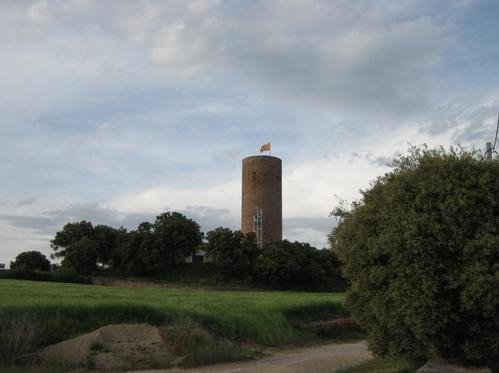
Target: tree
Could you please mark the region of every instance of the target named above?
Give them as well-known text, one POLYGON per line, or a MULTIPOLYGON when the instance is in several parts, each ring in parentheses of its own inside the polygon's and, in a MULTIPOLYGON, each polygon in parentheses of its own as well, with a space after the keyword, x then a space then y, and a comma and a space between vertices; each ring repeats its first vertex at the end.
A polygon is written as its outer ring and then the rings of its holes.
POLYGON ((156 217, 155 221, 152 226, 160 255, 161 255, 159 264, 165 261, 174 265, 179 258, 183 258, 194 253, 197 247, 201 242, 203 235, 198 224, 194 221, 177 212, 166 212, 156 217))
POLYGON ((126 234, 125 228, 116 229, 105 225, 98 225, 94 227, 90 222, 84 220, 76 223, 67 223, 61 231, 57 232, 54 238, 51 242, 51 246, 55 252, 53 257, 63 258, 62 265, 76 270, 81 273, 87 273, 97 268, 97 265, 112 266, 114 267, 119 266, 120 259, 117 247, 119 237, 126 234))
POLYGON ((158 273, 159 269, 160 257, 158 247, 152 228, 152 224, 148 222, 144 222, 139 225, 137 230, 121 235, 118 239, 118 255, 120 259, 119 266, 122 272, 132 275, 149 275, 158 273))
POLYGON ((413 357, 437 356, 480 363, 499 357, 499 236, 499 161, 486 161, 480 154, 459 149, 430 149, 425 148, 411 148, 409 156, 402 156, 393 162, 393 170, 373 182, 370 188, 362 192, 362 199, 352 205, 352 211, 342 211, 340 222, 330 235, 331 247, 344 264, 344 274, 352 284, 347 294, 347 304, 353 315, 367 327, 369 335, 369 346, 377 355, 403 355, 413 357))
POLYGON ((97 247, 95 241, 88 237, 82 237, 79 241, 72 243, 67 247, 65 256, 62 262, 62 267, 72 269, 81 274, 89 274, 95 271, 97 267, 97 247))
POLYGON ((228 228, 220 227, 206 233, 207 243, 205 247, 207 252, 222 272, 232 276, 240 277, 252 274, 255 265, 256 259, 260 253, 256 244, 256 237, 254 233, 244 234, 240 231, 233 231, 228 228))
POLYGON ((335 265, 335 259, 331 252, 324 250, 318 250, 307 243, 293 242, 283 240, 269 243, 265 245, 259 258, 257 270, 260 277, 263 282, 268 285, 281 288, 308 289, 326 289, 332 287, 339 280, 338 275, 338 269, 335 265))
POLYGON ((119 230, 105 225, 98 225, 93 228, 91 236, 97 245, 96 249, 97 253, 97 263, 103 265, 114 266, 112 267, 118 266, 120 259, 117 250, 118 241, 119 237, 126 234, 126 229, 122 227, 119 230))
POLYGON ((62 230, 56 233, 55 237, 51 242, 51 247, 56 252, 52 255, 58 258, 66 256, 66 251, 70 245, 75 243, 85 237, 89 238, 93 236, 93 227, 91 223, 84 220, 77 223, 69 223, 65 224, 62 230))
POLYGON ((16 256, 15 261, 10 263, 10 270, 22 270, 45 271, 50 271, 51 267, 50 262, 41 252, 37 251, 25 251, 16 256))

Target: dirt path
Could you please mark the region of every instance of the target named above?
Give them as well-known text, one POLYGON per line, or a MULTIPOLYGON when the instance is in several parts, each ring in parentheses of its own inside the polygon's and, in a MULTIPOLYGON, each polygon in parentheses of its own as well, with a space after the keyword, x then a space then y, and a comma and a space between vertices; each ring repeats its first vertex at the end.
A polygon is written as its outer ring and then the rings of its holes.
POLYGON ((266 373, 286 373, 333 372, 338 368, 363 362, 371 358, 371 353, 367 351, 367 345, 365 341, 361 342, 344 344, 332 344, 299 349, 276 352, 271 356, 256 360, 244 362, 212 365, 213 366, 193 369, 185 369, 176 368, 168 370, 154 370, 134 371, 137 373, 171 373, 178 372, 201 373, 247 373, 251 372, 266 373))

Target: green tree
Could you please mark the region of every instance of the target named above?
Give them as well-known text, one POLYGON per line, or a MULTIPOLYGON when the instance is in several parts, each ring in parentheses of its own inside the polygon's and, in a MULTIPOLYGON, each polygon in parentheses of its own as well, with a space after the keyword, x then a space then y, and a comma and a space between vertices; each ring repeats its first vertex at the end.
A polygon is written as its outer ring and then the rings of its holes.
POLYGON ((50 262, 41 252, 37 251, 25 251, 16 256, 15 261, 11 262, 10 267, 11 270, 23 270, 46 271, 50 271, 51 267, 50 262))
POLYGON ((267 285, 280 288, 303 289, 327 289, 333 287, 339 280, 338 276, 339 270, 335 265, 335 257, 329 250, 318 250, 307 243, 293 242, 283 240, 269 243, 265 245, 259 258, 257 269, 260 279, 267 285))
POLYGON ((53 257, 63 258, 62 265, 68 267, 78 270, 78 268, 82 269, 85 273, 97 268, 97 265, 115 266, 119 266, 120 257, 117 248, 118 238, 126 233, 125 228, 115 229, 109 226, 101 225, 93 226, 91 222, 83 221, 75 223, 67 223, 61 231, 57 232, 54 238, 51 242, 51 246, 55 252, 53 257), (78 264, 78 259, 83 262, 78 264))
POLYGON ((126 234, 121 235, 118 239, 118 246, 120 261, 119 267, 123 273, 134 275, 151 275, 159 272, 160 255, 157 243, 152 228, 152 224, 148 222, 144 222, 139 225, 137 230, 131 231, 126 234))
POLYGON ((64 269, 71 269, 80 274, 89 274, 95 271, 97 267, 97 246, 95 241, 88 237, 82 237, 79 241, 72 243, 67 247, 65 256, 61 264, 64 269))
POLYGON ((126 229, 122 227, 117 229, 104 225, 96 225, 92 231, 91 237, 96 242, 97 248, 97 263, 103 265, 107 265, 111 267, 118 267, 120 259, 117 249, 119 237, 126 234, 126 229))
POLYGON ((394 161, 392 171, 375 180, 369 189, 362 192, 362 199, 353 204, 351 211, 335 211, 342 218, 330 236, 331 247, 344 264, 344 274, 352 284, 347 294, 347 305, 355 317, 367 327, 369 334, 369 345, 373 352, 380 355, 404 355, 412 357, 438 356, 475 362, 486 362, 499 356, 499 161, 486 161, 480 154, 459 149, 430 149, 424 148, 411 148, 410 154, 394 161))
POLYGON ((158 264, 166 262, 174 265, 178 260, 194 253, 196 249, 201 242, 203 235, 198 224, 193 220, 186 217, 180 213, 176 212, 166 212, 157 216, 152 226, 157 247, 160 255, 158 264))
POLYGON ((81 239, 85 237, 93 237, 93 228, 92 223, 84 220, 77 223, 69 223, 65 224, 62 230, 56 233, 55 237, 51 242, 51 247, 55 252, 53 255, 54 257, 59 258, 66 256, 66 251, 70 245, 76 243, 81 239))
POLYGON ((229 275, 239 277, 251 275, 255 266, 256 260, 260 252, 256 244, 256 238, 254 233, 244 234, 240 231, 233 231, 229 228, 219 227, 207 233, 206 236, 207 242, 205 246, 206 251, 217 265, 221 271, 229 275))

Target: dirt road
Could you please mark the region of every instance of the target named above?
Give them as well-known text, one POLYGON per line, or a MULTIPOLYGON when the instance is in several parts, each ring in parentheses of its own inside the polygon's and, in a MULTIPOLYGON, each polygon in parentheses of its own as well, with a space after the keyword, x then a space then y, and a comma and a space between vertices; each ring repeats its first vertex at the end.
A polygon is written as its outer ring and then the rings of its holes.
POLYGON ((172 373, 176 372, 203 373, 248 373, 252 372, 265 373, 308 373, 312 372, 317 373, 333 372, 338 368, 363 362, 371 358, 371 354, 367 350, 367 346, 366 342, 356 342, 358 343, 338 344, 333 344, 290 350, 276 352, 271 356, 256 360, 244 362, 221 364, 214 365, 207 367, 192 369, 185 369, 176 368, 168 370, 152 370, 136 371, 136 373, 172 373))

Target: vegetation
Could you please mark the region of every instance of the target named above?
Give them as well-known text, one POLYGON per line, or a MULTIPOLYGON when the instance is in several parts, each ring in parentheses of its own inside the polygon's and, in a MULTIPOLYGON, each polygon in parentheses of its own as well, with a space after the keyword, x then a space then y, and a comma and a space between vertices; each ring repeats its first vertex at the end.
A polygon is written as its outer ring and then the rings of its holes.
POLYGON ((238 277, 251 276, 255 274, 255 269, 256 261, 261 252, 257 247, 256 242, 256 237, 254 233, 246 235, 239 231, 233 231, 227 228, 220 227, 207 233, 207 242, 204 248, 210 257, 218 267, 221 273, 234 277, 238 277))
POLYGON ((333 211, 341 220, 330 236, 332 249, 344 264, 344 274, 352 283, 347 295, 347 305, 355 317, 365 325, 368 331, 370 348, 378 355, 407 356, 413 358, 434 356, 476 363, 486 363, 499 358, 499 231, 499 161, 486 160, 479 154, 461 149, 445 149, 412 148, 409 155, 401 157, 394 162, 392 171, 374 181, 371 187, 362 193, 362 199, 354 204, 351 211, 340 208, 333 211))
POLYGON ((74 270, 81 274, 89 274, 95 272, 98 267, 112 268, 123 273, 135 275, 154 274, 161 272, 169 264, 174 264, 179 260, 195 252, 203 237, 198 224, 194 221, 177 212, 166 212, 157 216, 153 224, 146 222, 140 224, 137 230, 128 233, 124 228, 116 229, 103 225, 93 226, 91 222, 84 221, 66 224, 61 231, 57 232, 51 244, 57 258, 62 258, 62 267, 74 270))
POLYGON ((152 226, 158 248, 159 258, 168 258, 169 263, 175 265, 177 258, 183 258, 194 253, 201 242, 203 235, 200 230, 200 226, 194 221, 177 212, 165 212, 157 217, 152 226))
POLYGON ((218 337, 203 328, 198 322, 194 321, 191 317, 182 316, 170 324, 162 326, 160 329, 166 343, 173 354, 184 357, 182 361, 181 365, 186 367, 241 360, 252 358, 259 352, 250 348, 246 348, 227 339, 222 337, 218 337))
POLYGON ((310 333, 294 329, 288 318, 288 312, 299 318, 301 308, 304 315, 323 314, 327 312, 332 315, 344 312, 342 308, 343 295, 332 293, 260 292, 226 292, 189 289, 146 288, 133 288, 70 284, 62 284, 13 280, 0 280, 0 361, 9 362, 16 356, 44 345, 57 342, 61 340, 111 323, 134 322, 146 322, 156 325, 170 324, 183 317, 187 316, 214 335, 236 341, 248 341, 265 345, 274 345, 290 343, 300 343, 313 337, 310 333))
POLYGON ((89 277, 80 275, 73 270, 55 270, 50 272, 42 271, 37 271, 21 269, 14 269, 16 270, 4 271, 0 271, 0 279, 18 279, 36 281, 59 282, 73 283, 88 284, 92 283, 92 279, 89 277))
POLYGON ((340 263, 329 250, 319 250, 305 243, 282 241, 269 243, 262 249, 257 247, 255 235, 220 227, 208 232, 205 240, 198 224, 177 212, 166 212, 156 217, 154 223, 142 222, 137 229, 128 232, 123 228, 116 229, 103 225, 94 225, 87 221, 65 224, 50 243, 54 251, 53 257, 62 259, 61 266, 55 266, 49 274, 50 264, 45 257, 44 267, 35 263, 35 254, 44 256, 37 252, 22 253, 13 264, 14 272, 1 273, 0 278, 11 278, 50 281, 88 282, 88 276, 143 277, 172 281, 180 279, 185 283, 214 286, 260 287, 282 289, 321 291, 344 290, 345 283, 340 277, 340 263), (185 264, 185 258, 204 248, 210 264, 193 263, 185 264), (42 272, 35 274, 31 268, 36 267, 42 272))
POLYGON ((49 271, 51 268, 50 261, 43 254, 38 251, 27 251, 23 252, 16 256, 15 261, 10 263, 10 269, 15 270, 20 270, 43 271, 49 271))
POLYGON ((294 242, 294 243, 285 240, 267 244, 263 249, 258 261, 256 270, 262 283, 274 287, 302 289, 330 289, 341 282, 339 274, 339 263, 334 255, 328 250, 319 250, 305 243, 294 242))
POLYGON ((51 242, 52 249, 55 251, 54 256, 58 258, 62 258, 62 268, 73 270, 81 274, 89 274, 95 271, 98 265, 109 265, 112 261, 113 255, 116 248, 119 236, 127 232, 123 229, 115 229, 107 226, 99 225, 94 228, 91 222, 83 221, 76 223, 68 223, 63 227, 62 231, 57 232, 54 238, 51 242))

